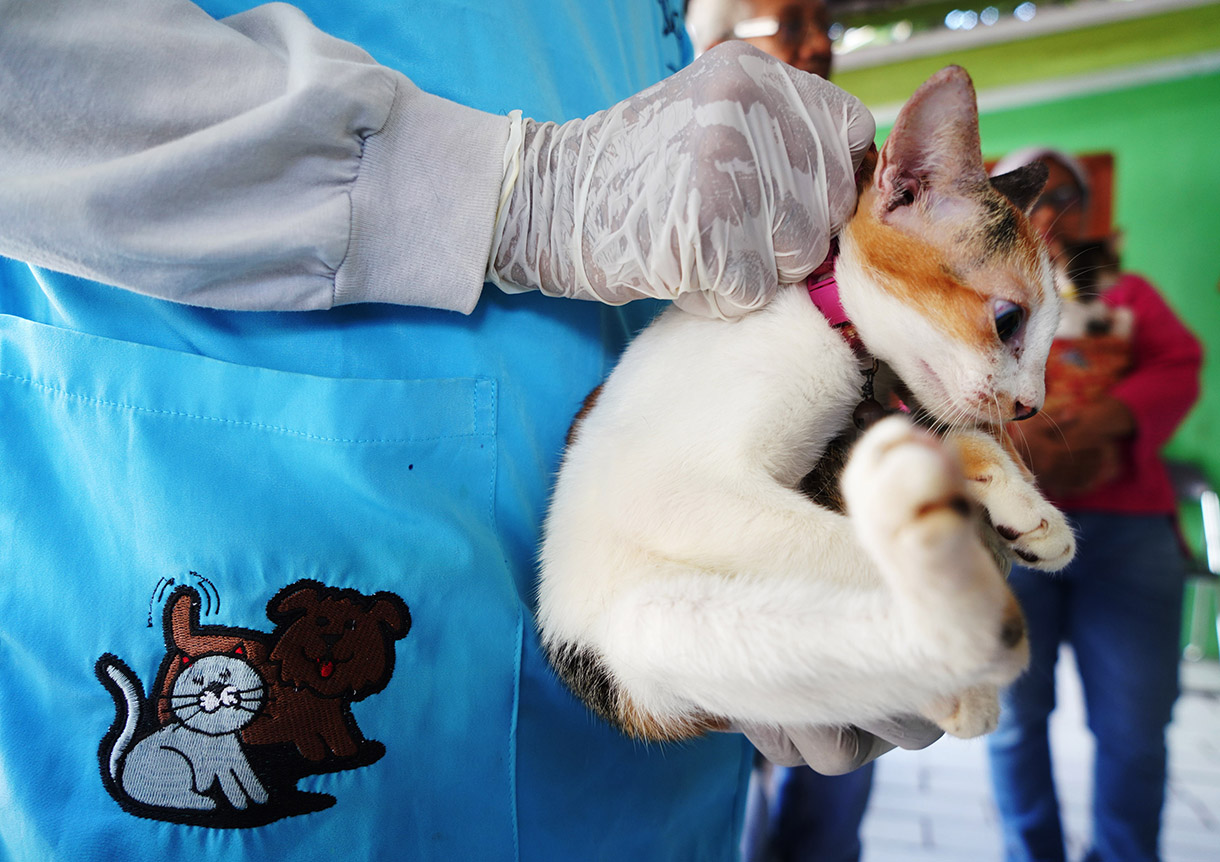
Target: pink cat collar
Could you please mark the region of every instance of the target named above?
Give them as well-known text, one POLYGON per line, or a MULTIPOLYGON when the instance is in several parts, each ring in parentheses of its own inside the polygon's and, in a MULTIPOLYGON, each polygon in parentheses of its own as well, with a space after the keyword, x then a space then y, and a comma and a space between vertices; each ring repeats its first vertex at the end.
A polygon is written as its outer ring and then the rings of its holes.
POLYGON ((837 330, 850 347, 858 354, 862 355, 867 352, 847 314, 843 308, 834 271, 838 255, 838 241, 835 237, 831 242, 828 256, 823 262, 806 280, 806 288, 811 300, 832 327, 837 330))
MULTIPOLYGON (((837 281, 835 277, 835 268, 839 251, 838 236, 831 238, 826 258, 807 278, 806 285, 810 298, 832 327, 838 329, 851 346, 859 353, 862 348, 862 344, 841 303, 837 281)), ((856 168, 855 177, 858 191, 863 184, 865 171, 871 172, 875 166, 877 149, 875 142, 856 168)))
POLYGON ((834 270, 838 255, 838 238, 832 238, 827 258, 807 278, 806 285, 810 298, 832 326, 837 328, 851 323, 842 306, 834 270))

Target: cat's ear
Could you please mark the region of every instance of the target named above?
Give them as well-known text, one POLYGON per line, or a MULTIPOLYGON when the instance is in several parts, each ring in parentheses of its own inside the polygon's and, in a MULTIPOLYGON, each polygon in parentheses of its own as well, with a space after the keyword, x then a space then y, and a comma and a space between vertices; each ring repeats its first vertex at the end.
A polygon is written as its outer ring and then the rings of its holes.
POLYGON ((900 110, 894 126, 880 152, 875 177, 878 192, 877 215, 887 221, 887 214, 929 198, 943 198, 961 195, 985 186, 987 178, 981 155, 976 98, 972 82, 965 70, 957 66, 949 66, 938 72, 921 85, 900 110))
POLYGON ((1013 203, 1021 211, 1028 215, 1044 188, 1048 177, 1048 169, 1044 162, 1034 161, 1007 173, 990 178, 991 185, 1013 203))

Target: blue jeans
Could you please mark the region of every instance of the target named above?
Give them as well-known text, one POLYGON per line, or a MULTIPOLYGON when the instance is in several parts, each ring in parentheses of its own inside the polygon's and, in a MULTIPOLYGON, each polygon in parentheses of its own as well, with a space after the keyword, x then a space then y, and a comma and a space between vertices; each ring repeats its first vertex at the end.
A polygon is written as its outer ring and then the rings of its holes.
POLYGON ((1066 570, 1053 575, 1016 567, 1010 581, 1027 617, 1032 653, 1030 669, 1004 694, 1000 726, 988 741, 993 785, 1009 862, 1064 862, 1064 839, 1052 775, 1047 720, 1055 705, 1055 664, 1061 642, 1071 645, 1080 672, 1089 728, 1096 741, 1093 795, 1093 846, 1086 858, 1090 862, 1155 862, 1158 858, 1158 840, 1166 777, 1165 732, 1177 694, 1184 565, 1175 532, 1169 517, 1088 513, 1072 516, 1078 539, 1078 556, 1066 570))
POLYGON ((792 769, 779 789, 770 844, 770 859, 776 862, 858 862, 861 853, 860 826, 865 813, 872 784, 874 762, 844 775, 825 776, 804 767, 792 769))

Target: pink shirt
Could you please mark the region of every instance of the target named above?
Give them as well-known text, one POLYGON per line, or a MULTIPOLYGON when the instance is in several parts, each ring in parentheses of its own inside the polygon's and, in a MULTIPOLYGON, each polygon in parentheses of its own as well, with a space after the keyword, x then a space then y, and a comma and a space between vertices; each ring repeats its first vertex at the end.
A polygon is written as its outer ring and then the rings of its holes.
POLYGON ((1067 511, 1103 511, 1136 514, 1176 513, 1176 497, 1160 452, 1198 398, 1202 349, 1198 340, 1183 324, 1151 284, 1138 275, 1126 274, 1101 297, 1108 306, 1130 308, 1134 318, 1130 372, 1109 391, 1131 411, 1137 431, 1123 446, 1124 471, 1119 478, 1092 492, 1053 500, 1067 511))

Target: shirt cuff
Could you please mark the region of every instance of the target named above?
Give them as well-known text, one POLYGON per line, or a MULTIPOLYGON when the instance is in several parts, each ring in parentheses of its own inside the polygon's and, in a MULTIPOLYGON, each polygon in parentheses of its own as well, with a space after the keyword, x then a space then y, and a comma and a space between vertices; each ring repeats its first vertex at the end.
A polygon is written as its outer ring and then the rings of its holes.
POLYGON ((510 118, 478 111, 421 91, 405 77, 400 76, 395 101, 384 126, 366 139, 358 174, 351 192, 351 233, 348 251, 336 273, 334 305, 376 302, 421 306, 471 313, 481 295, 504 171, 503 156, 510 128, 510 118))

